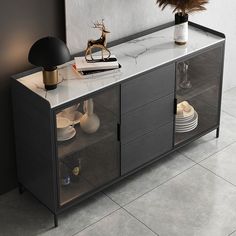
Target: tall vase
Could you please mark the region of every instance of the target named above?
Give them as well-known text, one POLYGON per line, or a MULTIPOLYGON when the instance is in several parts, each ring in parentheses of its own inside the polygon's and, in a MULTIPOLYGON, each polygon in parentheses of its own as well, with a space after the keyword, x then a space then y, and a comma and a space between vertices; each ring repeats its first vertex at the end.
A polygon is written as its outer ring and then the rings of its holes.
POLYGON ((98 129, 100 125, 100 121, 98 117, 94 112, 94 106, 93 99, 89 99, 84 102, 84 109, 85 113, 80 120, 80 125, 82 130, 87 133, 92 134, 90 133, 95 133, 98 129))
POLYGON ((175 43, 179 45, 183 45, 187 43, 188 39, 188 14, 178 13, 176 13, 175 16, 175 26, 174 37, 175 43))

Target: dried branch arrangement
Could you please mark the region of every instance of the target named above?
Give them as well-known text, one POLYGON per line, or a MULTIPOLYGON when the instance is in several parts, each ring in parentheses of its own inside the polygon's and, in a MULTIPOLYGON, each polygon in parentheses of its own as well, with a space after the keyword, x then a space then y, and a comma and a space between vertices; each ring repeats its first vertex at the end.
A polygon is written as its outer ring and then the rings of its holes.
POLYGON ((208 3, 208 0, 156 0, 156 4, 157 4, 164 10, 166 6, 170 5, 173 9, 174 8, 173 12, 183 13, 181 14, 184 15, 185 15, 192 12, 205 10, 207 9, 203 6, 208 3))

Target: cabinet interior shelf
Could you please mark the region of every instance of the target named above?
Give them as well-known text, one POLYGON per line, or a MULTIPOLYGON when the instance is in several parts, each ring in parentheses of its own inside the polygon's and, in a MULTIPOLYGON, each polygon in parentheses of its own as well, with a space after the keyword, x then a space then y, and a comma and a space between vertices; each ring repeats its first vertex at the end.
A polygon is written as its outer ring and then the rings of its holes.
MULTIPOLYGON (((182 88, 177 85, 177 89, 176 94, 177 92, 177 97, 180 101, 178 102, 183 102, 181 101, 186 100, 192 99, 192 98, 208 92, 208 91, 213 90, 218 91, 218 86, 215 82, 214 84, 215 78, 210 77, 199 77, 199 79, 190 79, 192 86, 191 88, 182 88), (204 80, 204 81, 201 80, 205 79, 204 80)), ((179 83, 178 81, 177 84, 179 83)), ((192 77, 194 77, 193 75, 192 77)), ((196 75, 195 77, 197 77, 196 75)))
POLYGON ((68 186, 64 186, 60 187, 60 205, 62 206, 66 204, 75 199, 84 195, 90 191, 93 191, 97 189, 102 184, 109 182, 116 178, 118 173, 117 169, 113 168, 115 169, 108 171, 110 172, 105 172, 105 170, 101 173, 100 174, 100 179, 99 181, 99 176, 90 176, 94 174, 92 172, 91 174, 87 176, 82 174, 78 177, 76 181, 71 182, 68 186))
POLYGON ((189 132, 183 133, 175 133, 175 146, 177 146, 183 142, 192 138, 217 125, 218 121, 218 115, 217 117, 218 112, 218 108, 216 106, 210 105, 204 101, 203 100, 202 101, 200 96, 194 98, 194 100, 190 100, 191 103, 197 112, 198 114, 198 126, 193 130, 189 132))
POLYGON ((102 141, 110 136, 114 136, 114 128, 116 129, 117 124, 116 119, 116 118, 113 113, 104 107, 99 105, 95 103, 95 112, 98 116, 100 120, 100 126, 98 130, 94 133, 92 134, 88 134, 84 132, 81 128, 79 124, 75 125, 76 133, 75 137, 70 140, 62 142, 57 142, 58 148, 58 155, 59 159, 64 158, 82 150, 97 143, 102 141))
POLYGON ((118 153, 119 148, 115 139, 116 138, 109 136, 111 137, 106 138, 90 147, 81 151, 75 155, 71 156, 67 158, 61 159, 61 164, 67 166, 71 179, 70 183, 66 186, 60 186, 60 204, 63 205, 69 202, 74 199, 83 195, 116 178, 120 173, 120 166, 119 159, 113 154, 118 153), (80 171, 78 176, 73 176, 72 171, 73 167, 79 165, 80 171), (106 151, 104 153, 104 147, 106 147, 106 151))
POLYGON ((70 183, 70 185, 61 187, 60 193, 61 191, 60 198, 60 205, 62 206, 77 198, 85 193, 94 189, 94 187, 91 183, 81 176, 80 176, 79 180, 75 182, 70 183))

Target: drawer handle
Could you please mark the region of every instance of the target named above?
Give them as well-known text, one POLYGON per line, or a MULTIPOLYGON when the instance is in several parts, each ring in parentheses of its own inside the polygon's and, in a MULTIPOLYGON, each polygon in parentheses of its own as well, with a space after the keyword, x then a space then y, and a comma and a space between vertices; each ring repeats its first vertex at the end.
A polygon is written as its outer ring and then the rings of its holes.
POLYGON ((121 124, 117 123, 117 140, 120 141, 120 133, 121 133, 120 129, 120 125, 121 124))
POLYGON ((174 113, 176 116, 177 110, 177 99, 175 97, 174 102, 174 113))

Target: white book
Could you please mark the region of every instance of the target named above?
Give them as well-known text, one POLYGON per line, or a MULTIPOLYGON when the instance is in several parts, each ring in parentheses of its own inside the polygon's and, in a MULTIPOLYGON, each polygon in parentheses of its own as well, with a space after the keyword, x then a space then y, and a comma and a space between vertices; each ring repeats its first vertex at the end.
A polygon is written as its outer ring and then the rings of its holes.
MULTIPOLYGON (((91 62, 87 62, 85 58, 86 57, 75 57, 75 65, 77 70, 81 71, 85 71, 102 70, 106 70, 119 68, 119 64, 117 60, 113 61, 107 61, 91 62)), ((97 60, 101 58, 102 57, 97 56, 93 56, 94 59, 97 60)), ((113 54, 112 56, 111 54, 110 59, 116 59, 116 58, 113 54)))

